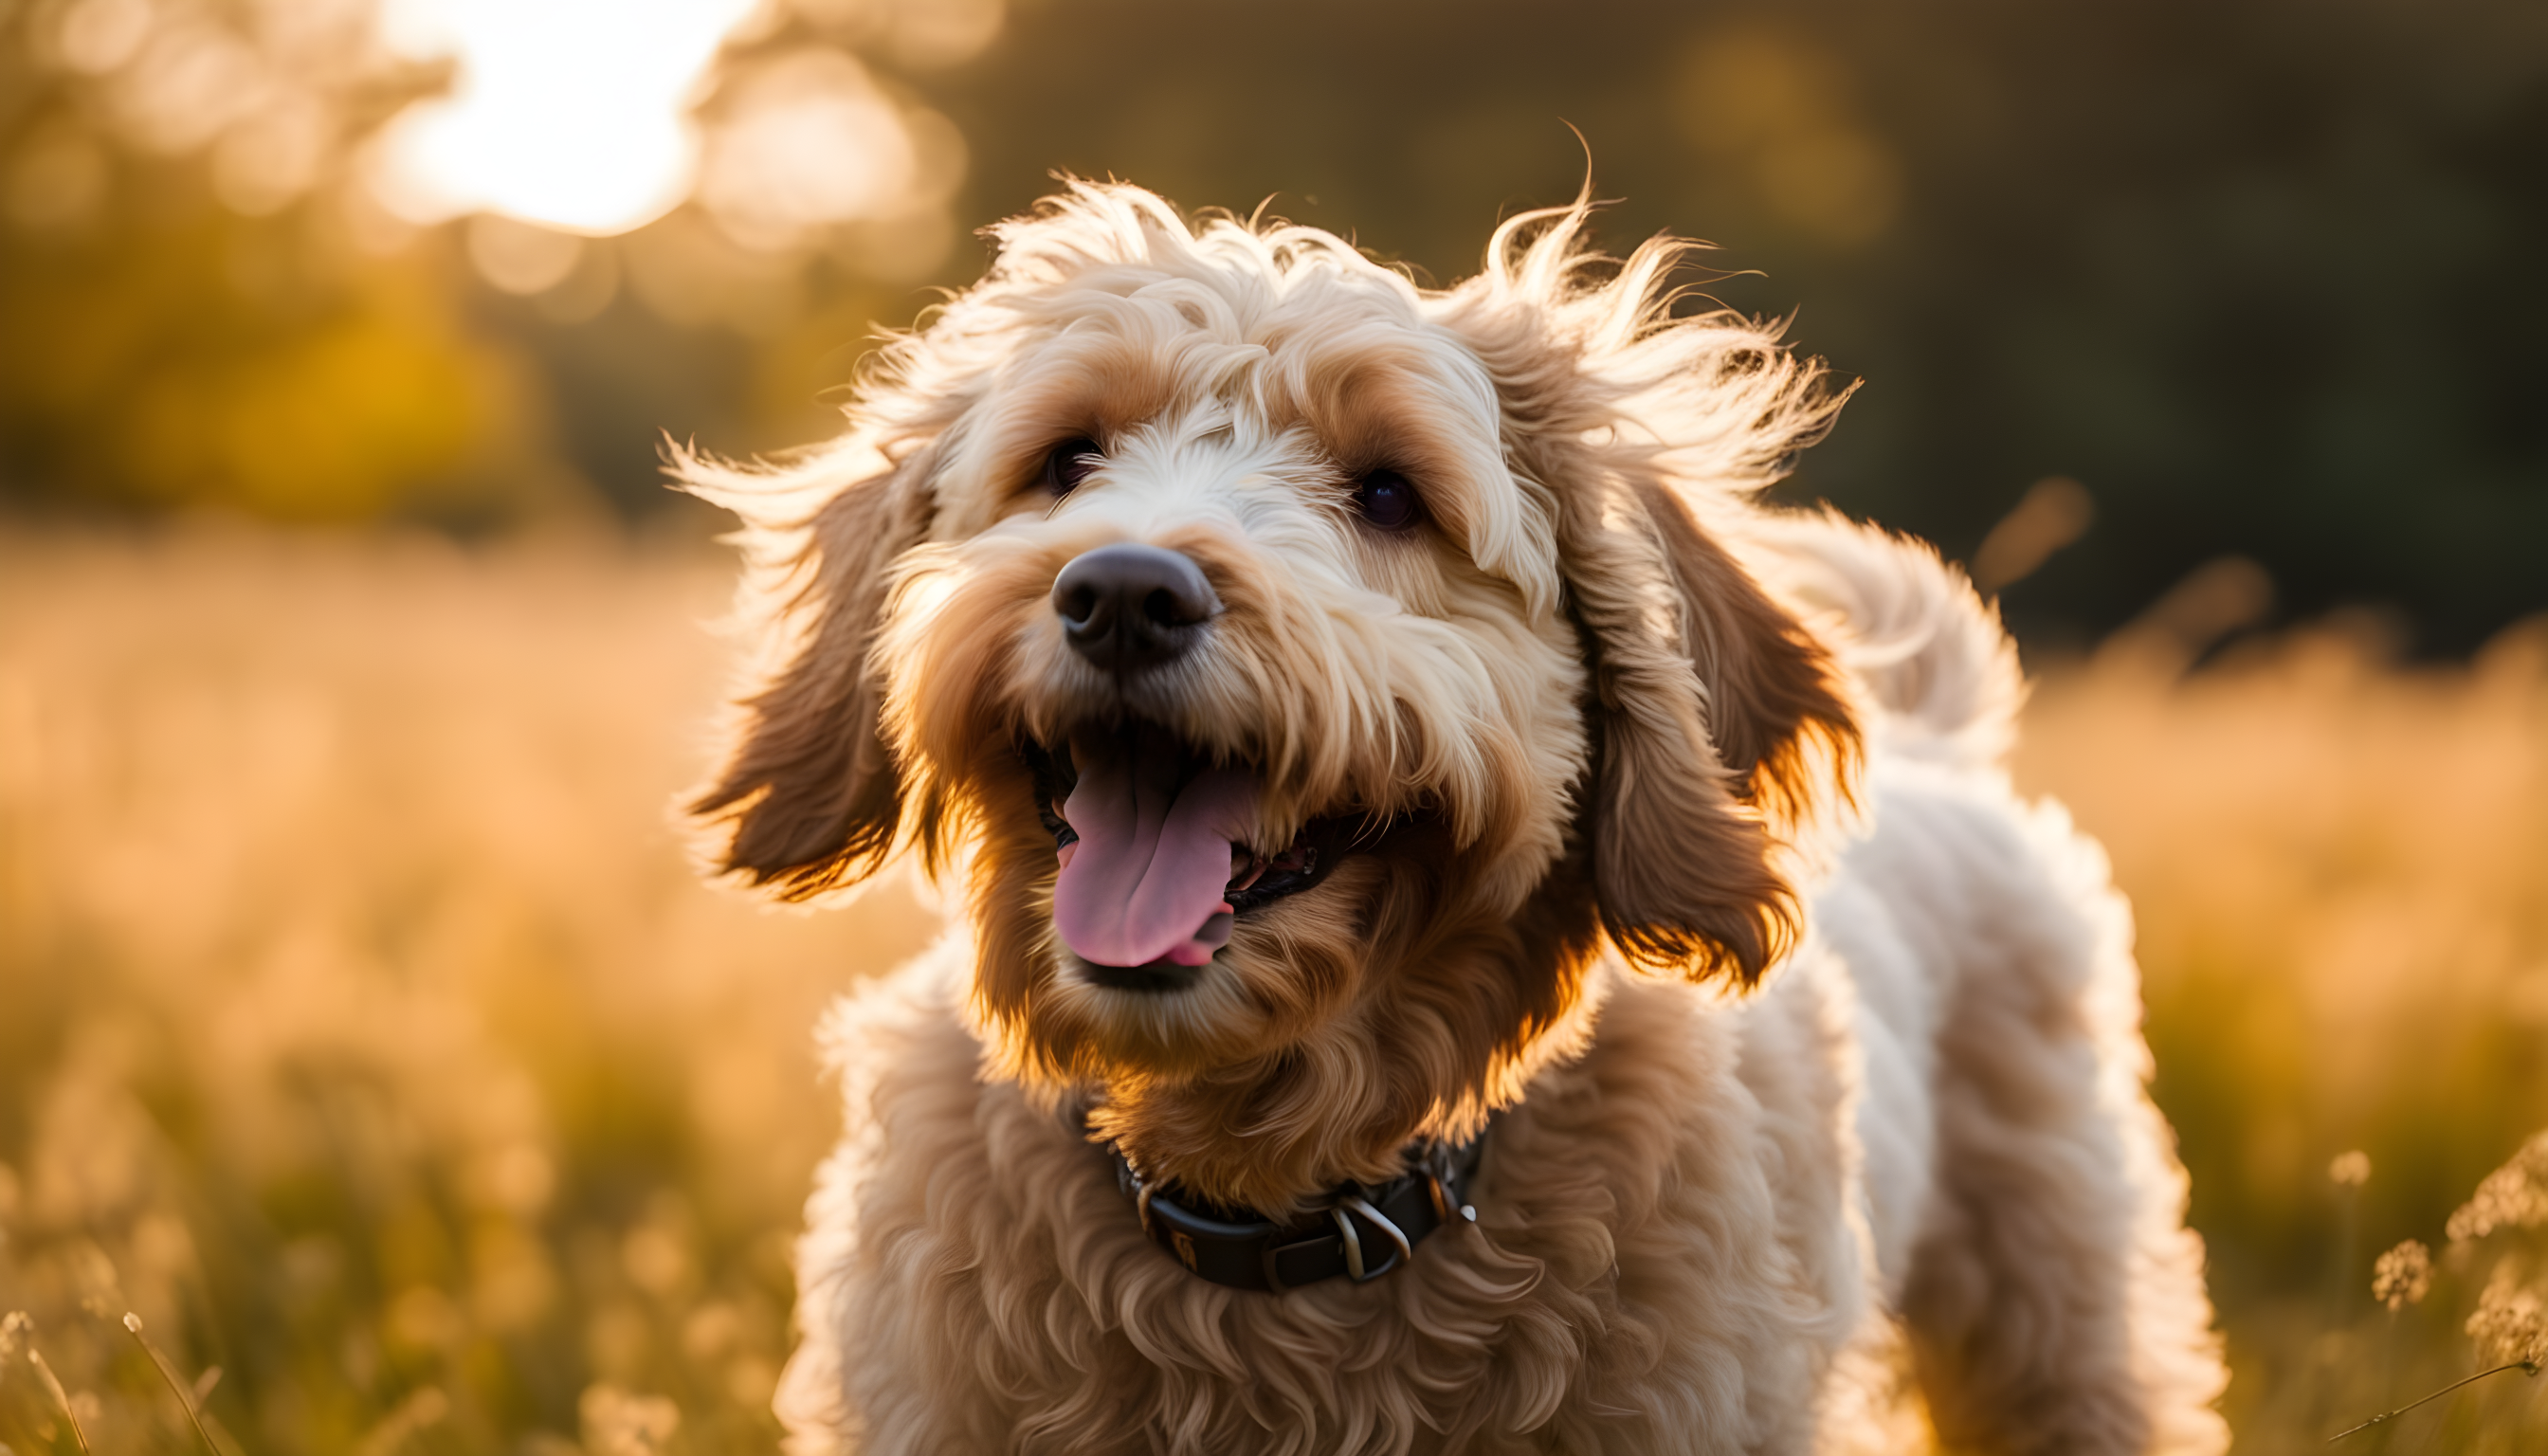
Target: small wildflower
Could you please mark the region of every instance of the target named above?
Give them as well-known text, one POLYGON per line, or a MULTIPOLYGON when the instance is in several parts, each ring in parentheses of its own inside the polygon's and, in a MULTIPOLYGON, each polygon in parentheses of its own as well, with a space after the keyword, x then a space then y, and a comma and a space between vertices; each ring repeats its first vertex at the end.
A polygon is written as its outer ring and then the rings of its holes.
POLYGON ((2544 1306, 2538 1289, 2524 1282, 2514 1259, 2498 1262, 2480 1299, 2479 1306, 2466 1324, 2467 1334, 2494 1359, 2532 1366, 2548 1360, 2548 1306, 2544 1306))
POLYGON ((2445 1228, 2454 1243, 2484 1236, 2502 1228, 2527 1228, 2548 1222, 2548 1131, 2534 1135, 2513 1157, 2484 1179, 2469 1202, 2453 1213, 2445 1228))
POLYGON ((2371 1161, 2366 1151, 2354 1149, 2340 1153, 2331 1160, 2328 1170, 2329 1179, 2340 1188, 2358 1188, 2366 1183, 2371 1173, 2371 1161))
POLYGON ((2374 1297, 2394 1313, 2407 1305, 2419 1303, 2430 1291, 2432 1264, 2429 1248, 2419 1240, 2408 1239, 2378 1257, 2375 1263, 2372 1290, 2374 1297))

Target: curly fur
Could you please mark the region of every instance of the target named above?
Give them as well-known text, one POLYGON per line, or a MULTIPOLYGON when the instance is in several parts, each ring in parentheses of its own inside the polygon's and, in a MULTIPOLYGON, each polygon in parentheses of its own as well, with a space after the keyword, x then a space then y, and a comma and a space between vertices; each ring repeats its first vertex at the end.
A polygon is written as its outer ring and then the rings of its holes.
POLYGON ((825 1032, 849 1114, 799 1245, 799 1346, 778 1399, 796 1452, 1898 1451, 1929 1426, 1958 1451, 2216 1452, 2221 1367, 2169 1133, 2148 1101, 2128 917, 2097 853, 2053 808, 2021 805, 2000 767, 2020 690, 2013 656, 1991 612, 1928 550, 1829 515, 1769 512, 1750 498, 1828 425, 1840 397, 1760 323, 1674 310, 1670 239, 1612 263, 1583 246, 1584 205, 1507 222, 1475 280, 1431 292, 1317 229, 1182 217, 1138 188, 1077 184, 997 233, 988 275, 879 352, 837 442, 765 468, 681 457, 682 480, 747 519, 745 612, 759 643, 718 774, 695 800, 717 867, 789 899, 842 892, 906 848, 966 889, 966 914, 938 950, 838 1007, 825 1032), (1021 750, 1097 716, 1138 717, 1256 775, 1259 851, 1338 814, 1364 825, 1357 849, 1314 888, 1251 911, 1186 990, 1127 991, 1093 980, 1052 931, 1054 854, 1021 750), (1443 1229, 1401 1272, 1264 1296, 1201 1282, 1145 1240, 1081 1117, 1138 1166, 1212 1199, 1289 1213, 1345 1179, 1385 1180, 1410 1139, 1488 1135, 1476 1224, 1443 1229), (1199 650, 1154 673, 1115 681, 1067 651, 1047 593, 1074 556, 1123 539, 1174 548, 1199 564, 1224 605, 1199 650), (1381 468, 1415 483, 1424 523, 1385 533, 1355 514, 1352 483, 1381 468), (1084 436, 1103 454, 1088 481, 1057 500, 1038 484, 1046 451, 1084 436))

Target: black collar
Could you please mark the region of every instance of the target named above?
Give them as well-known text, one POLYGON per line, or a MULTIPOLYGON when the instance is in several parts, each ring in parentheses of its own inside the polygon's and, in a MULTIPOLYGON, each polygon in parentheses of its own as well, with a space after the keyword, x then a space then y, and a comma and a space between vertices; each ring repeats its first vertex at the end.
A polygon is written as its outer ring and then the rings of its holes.
POLYGON ((1252 1210, 1223 1208, 1144 1180, 1110 1142, 1121 1190, 1137 1207, 1145 1233, 1198 1276, 1228 1287, 1279 1293, 1343 1274, 1364 1283, 1405 1265, 1425 1236, 1453 1222, 1475 1222, 1470 1196, 1483 1150, 1484 1133, 1459 1146, 1423 1141, 1407 1150, 1405 1173, 1383 1184, 1344 1183, 1330 1193, 1326 1204, 1291 1224, 1278 1224, 1252 1210))

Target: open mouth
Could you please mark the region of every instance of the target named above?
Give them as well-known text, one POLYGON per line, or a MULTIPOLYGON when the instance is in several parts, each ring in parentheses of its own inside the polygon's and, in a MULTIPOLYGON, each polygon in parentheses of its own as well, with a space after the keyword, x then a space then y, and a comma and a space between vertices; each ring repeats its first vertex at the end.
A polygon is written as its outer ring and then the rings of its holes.
POLYGON ((1186 987, 1230 937, 1236 918, 1319 884, 1352 847, 1361 816, 1318 817, 1279 849, 1257 844, 1259 780, 1252 767, 1214 762, 1156 724, 1135 721, 1081 727, 1051 746, 1022 739, 1017 750, 1032 774, 1039 816, 1054 840, 1061 868, 1053 899, 1055 928, 1096 983, 1123 989, 1164 990, 1186 987))

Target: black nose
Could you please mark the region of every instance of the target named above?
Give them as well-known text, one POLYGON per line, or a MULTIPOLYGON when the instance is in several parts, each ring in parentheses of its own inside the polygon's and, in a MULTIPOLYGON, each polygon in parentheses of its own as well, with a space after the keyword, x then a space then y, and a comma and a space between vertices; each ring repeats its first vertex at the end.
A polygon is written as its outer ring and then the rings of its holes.
POLYGON ((1191 649, 1203 626, 1223 606, 1199 567, 1186 555, 1159 547, 1126 542, 1093 549, 1068 563, 1056 577, 1050 596, 1070 646, 1091 664, 1122 677, 1170 663, 1191 649))

